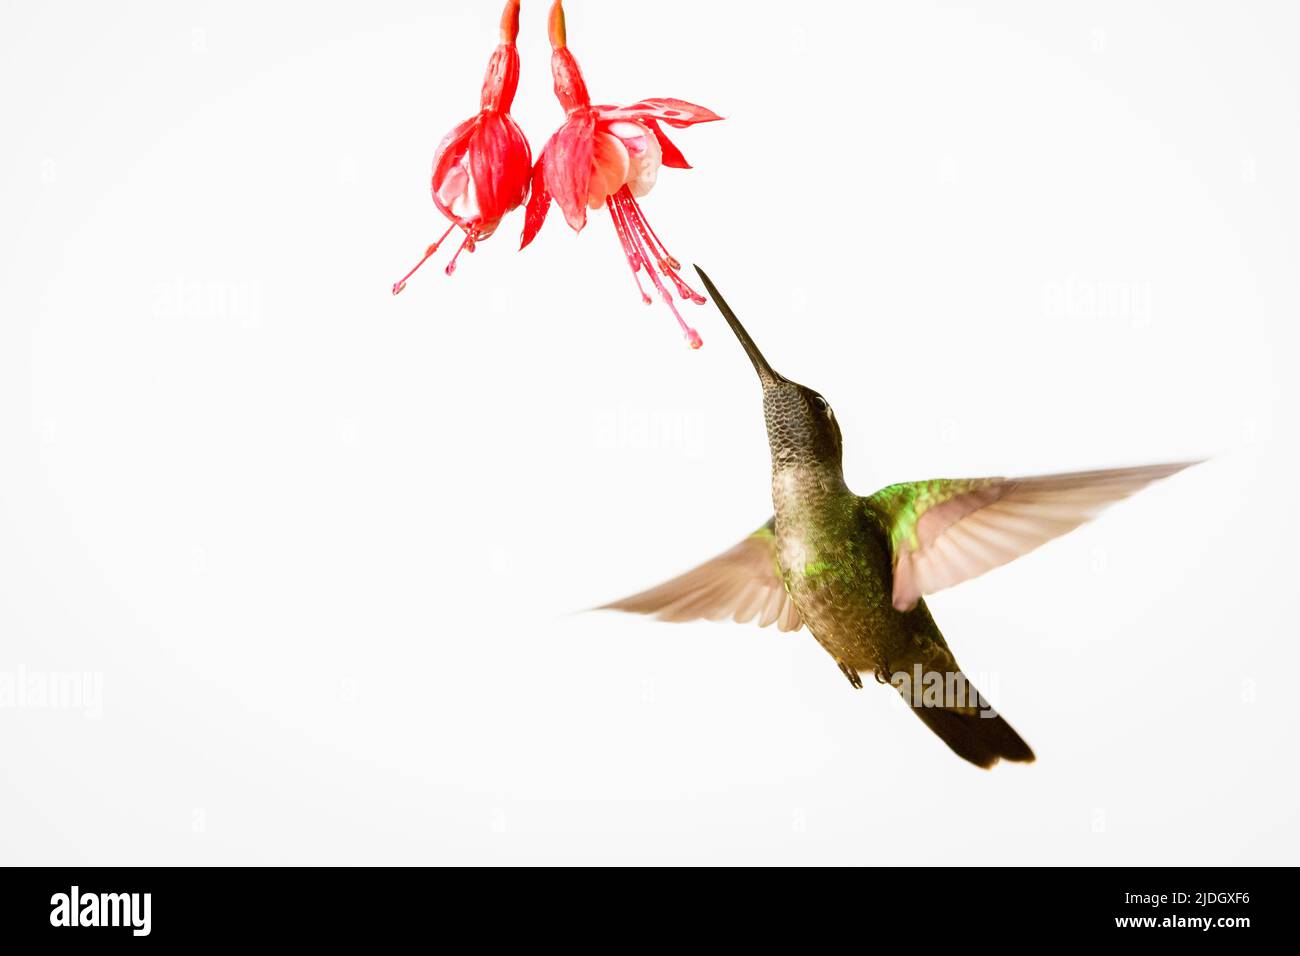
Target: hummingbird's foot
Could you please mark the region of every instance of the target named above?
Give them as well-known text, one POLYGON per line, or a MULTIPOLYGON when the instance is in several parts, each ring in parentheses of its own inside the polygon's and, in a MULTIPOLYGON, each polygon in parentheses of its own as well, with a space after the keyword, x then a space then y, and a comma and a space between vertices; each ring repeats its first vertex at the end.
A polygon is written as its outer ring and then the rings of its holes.
POLYGON ((859 673, 842 662, 837 662, 840 669, 848 679, 854 689, 861 689, 863 685, 859 673))
POLYGON ((878 662, 874 670, 873 675, 875 679, 878 683, 887 685, 892 683, 890 679, 890 669, 887 662, 882 660, 878 662))

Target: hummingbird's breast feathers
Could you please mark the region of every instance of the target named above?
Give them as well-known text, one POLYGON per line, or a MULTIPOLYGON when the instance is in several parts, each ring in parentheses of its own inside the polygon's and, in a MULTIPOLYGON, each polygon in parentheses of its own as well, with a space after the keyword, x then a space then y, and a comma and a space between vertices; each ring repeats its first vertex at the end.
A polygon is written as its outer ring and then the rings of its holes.
MULTIPOLYGON (((875 671, 889 658, 888 647, 898 636, 899 616, 890 605, 888 587, 890 570, 888 540, 878 523, 869 520, 858 498, 840 484, 833 490, 814 484, 812 494, 783 495, 779 490, 785 476, 779 474, 774 480, 774 499, 779 502, 776 517, 777 555, 785 585, 806 626, 837 662, 853 671, 875 671)), ((797 483, 808 490, 807 478, 797 483)))

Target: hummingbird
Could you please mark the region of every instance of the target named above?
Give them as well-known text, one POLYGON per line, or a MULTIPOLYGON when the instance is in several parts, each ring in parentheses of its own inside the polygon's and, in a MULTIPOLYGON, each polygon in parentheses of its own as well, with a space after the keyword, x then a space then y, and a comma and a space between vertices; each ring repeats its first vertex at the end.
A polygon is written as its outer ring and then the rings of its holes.
POLYGON ((893 687, 918 717, 957 755, 986 770, 1001 760, 1030 763, 1036 758, 1027 743, 968 681, 926 606, 924 596, 963 582, 1009 562, 1088 521, 1103 508, 1198 462, 1193 461, 1017 478, 939 479, 890 485, 864 498, 849 490, 842 471, 842 430, 828 400, 817 391, 782 376, 773 369, 707 275, 696 265, 696 271, 754 367, 760 383, 771 461, 773 516, 739 544, 674 579, 601 608, 652 615, 668 622, 728 619, 791 632, 806 626, 855 689, 862 689, 864 676, 893 687))

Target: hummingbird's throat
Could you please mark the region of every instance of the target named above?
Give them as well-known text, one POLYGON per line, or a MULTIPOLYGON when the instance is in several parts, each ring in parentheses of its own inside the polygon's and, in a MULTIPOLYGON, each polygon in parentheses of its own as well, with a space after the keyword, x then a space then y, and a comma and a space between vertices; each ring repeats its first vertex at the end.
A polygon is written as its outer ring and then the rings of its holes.
POLYGON ((779 517, 782 511, 792 512, 807 504, 848 492, 839 462, 819 462, 811 459, 801 460, 788 453, 780 453, 774 447, 772 465, 772 485, 773 503, 779 517))

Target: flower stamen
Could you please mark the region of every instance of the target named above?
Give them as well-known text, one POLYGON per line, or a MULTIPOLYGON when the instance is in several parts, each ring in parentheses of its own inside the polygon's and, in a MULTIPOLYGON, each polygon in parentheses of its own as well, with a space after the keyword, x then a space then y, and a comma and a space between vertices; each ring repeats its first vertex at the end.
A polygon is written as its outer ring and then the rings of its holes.
MULTIPOLYGON (((640 226, 634 212, 634 208, 626 202, 631 198, 625 187, 609 198, 618 204, 624 217, 626 231, 642 262, 648 263, 652 260, 643 243, 640 226)), ((659 275, 647 265, 646 272, 659 294, 672 313, 692 349, 699 349, 703 343, 697 331, 686 323, 678 311, 671 294, 660 280, 659 275)))
POLYGON ((681 268, 679 261, 670 254, 655 232, 630 191, 625 186, 626 202, 630 203, 635 211, 637 221, 641 224, 649 235, 648 243, 655 252, 661 271, 673 281, 682 299, 690 299, 697 304, 703 304, 707 301, 704 296, 692 289, 676 272, 681 268))
POLYGON ((621 219, 620 212, 612 197, 607 197, 606 204, 611 216, 614 227, 622 245, 636 285, 644 304, 651 305, 653 300, 645 291, 641 284, 639 273, 642 265, 639 254, 632 245, 629 238, 626 225, 621 219))
POLYGON ((453 222, 438 240, 428 246, 424 255, 410 271, 392 286, 392 294, 396 295, 403 291, 408 281, 438 249, 442 243, 457 225, 453 222))
POLYGON ((476 230, 473 229, 466 231, 464 239, 450 260, 444 271, 447 276, 451 276, 455 272, 458 257, 463 250, 473 254, 476 244, 476 230))

